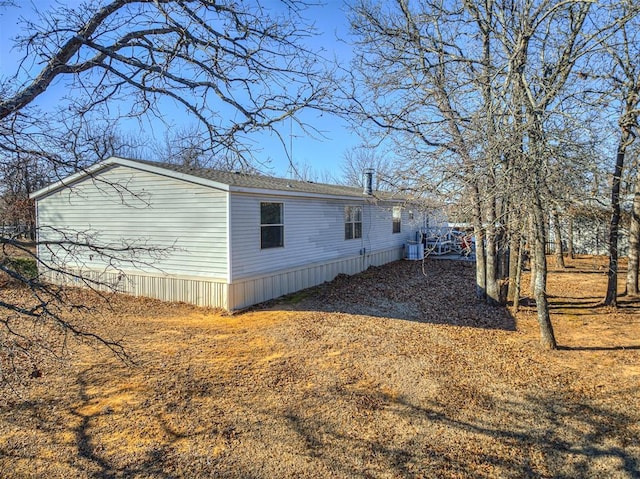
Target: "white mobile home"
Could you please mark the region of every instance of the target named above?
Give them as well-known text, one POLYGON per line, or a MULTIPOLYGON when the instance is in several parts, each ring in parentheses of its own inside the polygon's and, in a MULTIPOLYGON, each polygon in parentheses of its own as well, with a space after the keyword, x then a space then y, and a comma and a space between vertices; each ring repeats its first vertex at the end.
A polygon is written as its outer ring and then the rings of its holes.
POLYGON ((38 253, 45 267, 40 269, 49 281, 79 283, 95 281, 98 287, 108 284, 125 293, 232 310, 238 309, 328 281, 341 273, 352 274, 402 258, 404 245, 415 237, 419 221, 401 199, 375 192, 368 194, 356 188, 172 165, 113 157, 35 193, 40 247, 38 253))

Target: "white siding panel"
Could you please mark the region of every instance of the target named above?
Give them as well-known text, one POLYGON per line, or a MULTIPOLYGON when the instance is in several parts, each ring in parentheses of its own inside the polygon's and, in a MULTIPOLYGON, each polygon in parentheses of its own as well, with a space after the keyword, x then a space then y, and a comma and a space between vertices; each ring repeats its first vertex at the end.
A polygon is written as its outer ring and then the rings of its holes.
MULTIPOLYGON (((41 240, 59 237, 53 230, 64 230, 67 234, 81 239, 89 235, 92 244, 103 246, 120 247, 124 244, 133 244, 141 248, 136 258, 128 252, 116 252, 117 260, 112 260, 82 248, 66 254, 60 249, 55 250, 59 264, 81 270, 113 270, 119 267, 122 271, 151 273, 162 276, 167 274, 214 278, 225 278, 227 274, 227 193, 152 173, 144 172, 123 166, 117 166, 44 197, 38 201, 38 216, 41 240)), ((41 248, 40 253, 44 261, 53 259, 45 249, 41 248)))
POLYGON ((231 282, 253 276, 316 263, 327 263, 348 257, 359 255, 364 250, 367 255, 383 250, 402 248, 407 241, 415 239, 415 228, 408 225, 407 212, 403 211, 402 233, 392 234, 392 223, 391 205, 372 204, 363 200, 354 201, 301 198, 273 197, 261 197, 248 195, 232 194, 230 199, 231 221, 231 232, 230 236, 232 256, 231 267, 231 282), (284 248, 260 249, 260 201, 282 202, 284 206, 284 248), (363 205, 363 237, 359 239, 344 240, 344 209, 346 205, 363 205))
POLYGON ((402 210, 401 233, 392 233, 392 204, 378 203, 369 205, 364 212, 365 218, 366 230, 363 234, 367 247, 368 251, 374 252, 391 248, 398 248, 403 246, 407 241, 414 240, 416 228, 409 224, 406 208, 402 210))
POLYGON ((313 200, 298 198, 257 197, 247 195, 231 194, 231 236, 232 260, 232 280, 261 273, 273 272, 291 267, 333 259, 342 256, 357 254, 361 246, 359 240, 344 242, 343 208, 345 203, 339 201, 313 200), (260 249, 260 201, 282 202, 284 206, 284 247, 278 248, 260 249))

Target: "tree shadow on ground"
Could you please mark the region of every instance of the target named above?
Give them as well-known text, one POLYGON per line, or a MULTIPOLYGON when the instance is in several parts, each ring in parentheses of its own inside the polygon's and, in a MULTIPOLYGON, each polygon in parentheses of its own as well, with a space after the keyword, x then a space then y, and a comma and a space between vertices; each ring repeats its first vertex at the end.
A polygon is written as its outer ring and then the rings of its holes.
MULTIPOLYGON (((605 339, 600 336, 594 336, 596 342, 600 342, 604 344, 574 345, 559 344, 559 349, 569 351, 609 351, 640 350, 640 337, 636 334, 630 337, 625 334, 626 329, 620 329, 627 327, 635 321, 635 314, 640 312, 640 305, 636 298, 620 299, 617 307, 605 306, 601 296, 570 297, 550 295, 549 308, 552 314, 552 318, 564 318, 566 324, 573 324, 573 328, 588 330, 582 328, 591 328, 595 325, 606 328, 616 329, 618 333, 611 336, 607 335, 605 339)), ((584 338, 584 334, 578 334, 578 337, 584 338)), ((595 328, 594 335, 600 334, 595 328)))
POLYGON ((78 376, 77 383, 79 387, 79 397, 81 401, 80 405, 72 410, 72 414, 79 418, 80 422, 74 429, 79 459, 84 463, 86 472, 93 471, 87 476, 99 479, 110 479, 118 477, 133 477, 146 474, 158 478, 166 479, 175 477, 162 471, 163 458, 166 453, 166 448, 176 442, 178 438, 172 437, 158 448, 149 451, 144 460, 139 461, 134 465, 127 467, 117 466, 115 460, 106 454, 109 450, 95 436, 95 423, 101 415, 107 415, 111 413, 108 408, 91 411, 92 399, 88 392, 88 387, 96 387, 95 375, 91 374, 91 367, 81 372, 78 376))
POLYGON ((474 264, 450 260, 427 260, 423 261, 398 261, 377 267, 371 267, 362 273, 350 276, 340 274, 332 281, 264 304, 259 307, 279 308, 290 310, 354 314, 435 324, 515 331, 515 320, 506 307, 493 307, 475 299, 475 273, 474 264))
POLYGON ((640 312, 640 298, 636 297, 627 299, 625 298, 618 298, 617 304, 617 308, 622 311, 627 312, 640 312))
POLYGON ((626 346, 559 346, 558 350, 577 351, 613 351, 636 350, 640 350, 640 345, 630 345, 626 346))
POLYGON ((583 297, 566 299, 568 298, 557 298, 550 298, 549 307, 551 309, 567 308, 576 309, 594 309, 602 306, 602 298, 583 297), (561 299, 565 299, 564 301, 561 299))
MULTIPOLYGON (((557 356, 535 357, 520 340, 515 346, 497 349, 496 371, 472 377, 493 334, 474 334, 472 345, 479 336, 489 336, 489 342, 473 349, 445 333, 438 344, 429 337, 417 349, 421 353, 401 355, 397 347, 386 357, 370 346, 378 337, 362 348, 366 354, 350 353, 320 326, 305 337, 296 322, 296 330, 273 330, 291 341, 297 355, 264 362, 237 354, 224 365, 235 373, 225 376, 211 367, 216 358, 209 357, 190 373, 167 366, 164 359, 141 373, 148 385, 146 396, 130 406, 138 415, 126 416, 101 405, 112 395, 117 396, 130 378, 107 375, 98 358, 94 367, 80 367, 73 387, 78 389, 62 406, 54 400, 27 400, 4 406, 23 431, 42 430, 49 439, 63 432, 68 439, 65 459, 52 459, 37 453, 48 449, 17 440, 0 446, 0 455, 14 461, 48 463, 40 468, 43 477, 105 478, 120 477, 160 478, 197 477, 243 478, 290 477, 640 477, 640 444, 637 440, 638 409, 632 406, 640 394, 637 384, 627 390, 613 385, 601 392, 597 383, 571 383, 578 372, 549 367, 557 356), (128 427, 162 432, 152 441, 130 449, 124 443, 128 427), (217 438, 224 442, 221 454, 213 450, 217 438), (520 365, 515 371, 509 365, 512 360, 520 365), (452 375, 453 364, 461 371, 452 375), (130 423, 142 416, 141 424, 130 423), (54 460, 63 462, 56 470, 54 460), (201 451, 203 442, 210 448, 201 451)), ((410 264, 381 272, 373 270, 353 282, 331 285, 309 304, 319 311, 338 311, 363 297, 366 305, 371 295, 363 294, 382 281, 377 293, 390 301, 408 302, 415 287, 436 280, 431 275, 412 286, 394 296, 395 282, 384 283, 384 274, 423 273, 410 264)), ((450 302, 456 300, 473 310, 475 299, 454 286, 437 294, 427 287, 417 304, 430 323, 454 324, 450 302), (428 317, 427 308, 435 308, 438 313, 428 317), (447 312, 448 323, 437 318, 447 312)), ((453 270, 443 281, 457 284, 468 272, 453 270)), ((357 343, 364 338, 348 335, 344 344, 357 343)), ((185 343, 178 344, 176 355, 184 354, 185 343)), ((337 317, 334 329, 345 328, 337 317)), ((399 314, 397 319, 421 322, 399 314)), ((305 326, 318 324, 311 317, 305 326)), ((570 351, 583 350, 579 347, 564 347, 570 351)), ((460 332, 450 327, 446 333, 460 332)))
MULTIPOLYGON (((368 412, 372 422, 378 416, 394 415, 398 423, 410 425, 415 434, 400 441, 373 436, 355 434, 329 417, 320 418, 308 415, 301 411, 289 411, 286 416, 292 430, 303 438, 315 460, 324 461, 341 477, 358 477, 367 472, 373 477, 384 472, 404 477, 553 477, 557 478, 600 477, 604 474, 622 477, 638 477, 640 466, 637 444, 633 444, 634 433, 629 429, 635 419, 608 408, 549 395, 526 396, 509 400, 485 397, 483 402, 495 410, 489 417, 484 410, 477 420, 466 404, 443 400, 419 403, 407 398, 390 399, 380 406, 378 390, 360 393, 371 394, 376 407, 368 412), (339 456, 342 451, 358 451, 353 457, 339 456), (363 471, 360 465, 368 461, 368 471, 363 471), (459 443, 467 444, 467 449, 460 450, 459 443), (635 451, 628 450, 627 445, 635 445, 635 451), (462 440, 471 437, 473 441, 462 440)), ((353 402, 353 394, 348 392, 348 402, 353 402)), ((359 414, 367 416, 361 408, 359 414)), ((638 394, 637 389, 629 394, 638 394)))
MULTIPOLYGON (((550 269, 550 272, 555 275, 557 274, 560 275, 569 274, 573 275, 578 274, 585 274, 587 275, 600 274, 606 277, 606 267, 595 267, 591 269, 585 268, 581 268, 579 269, 575 267, 565 267, 565 269, 553 268, 550 269)), ((623 272, 625 270, 620 268, 619 272, 623 272)))
MULTIPOLYGON (((640 298, 634 298, 626 299, 623 297, 617 299, 617 306, 613 307, 604 304, 602 297, 597 296, 565 297, 548 295, 549 303, 549 308, 552 310, 556 309, 577 310, 583 309, 592 311, 595 315, 599 312, 607 314, 616 309, 620 311, 629 312, 636 312, 640 311, 640 298)), ((534 303, 529 305, 536 305, 534 303)))
MULTIPOLYGON (((80 423, 66 425, 75 437, 75 452, 69 455, 65 465, 70 476, 95 478, 132 477, 162 478, 197 477, 257 478, 276 477, 550 477, 559 478, 590 477, 637 477, 640 472, 640 449, 634 429, 637 418, 610 403, 568 395, 561 391, 514 393, 501 397, 490 384, 453 384, 441 394, 424 397, 391 394, 376 381, 354 389, 352 380, 336 380, 331 388, 319 388, 289 400, 283 390, 280 400, 248 403, 242 392, 226 391, 240 404, 264 414, 258 419, 239 421, 237 415, 221 409, 213 419, 206 411, 184 410, 192 424, 184 424, 185 431, 178 432, 154 413, 155 424, 167 432, 157 443, 131 460, 117 451, 115 444, 106 447, 104 433, 95 424, 102 411, 91 412, 92 399, 87 390, 93 379, 84 371, 79 374, 79 395, 83 400, 74 411, 80 423), (217 431, 218 427, 233 427, 233 440, 227 441, 227 453, 205 464, 196 452, 201 441, 217 431), (251 448, 259 443, 264 455, 251 448), (319 409, 316 403, 328 405, 319 409)), ((51 405, 26 403, 20 406, 35 416, 46 414, 51 405)), ((621 392, 627 397, 638 397, 640 387, 621 392)), ((219 395, 215 389, 201 389, 200 395, 219 395)))

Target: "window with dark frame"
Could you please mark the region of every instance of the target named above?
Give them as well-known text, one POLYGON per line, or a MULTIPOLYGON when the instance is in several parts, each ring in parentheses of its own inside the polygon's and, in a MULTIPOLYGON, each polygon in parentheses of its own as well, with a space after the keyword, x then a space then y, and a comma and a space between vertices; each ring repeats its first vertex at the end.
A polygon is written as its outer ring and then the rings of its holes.
POLYGON ((345 240, 357 239, 362 237, 362 206, 345 206, 344 212, 345 226, 345 240))
POLYGON ((261 202, 260 206, 261 232, 261 249, 275 248, 284 246, 284 232, 283 209, 283 203, 267 202, 261 202))
POLYGON ((400 233, 401 231, 401 207, 393 207, 392 214, 392 233, 400 233))

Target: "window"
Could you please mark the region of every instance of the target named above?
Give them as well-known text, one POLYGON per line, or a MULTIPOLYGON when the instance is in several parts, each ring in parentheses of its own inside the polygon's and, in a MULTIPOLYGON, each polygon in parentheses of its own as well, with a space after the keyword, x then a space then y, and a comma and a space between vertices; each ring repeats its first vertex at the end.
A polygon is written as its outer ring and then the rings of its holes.
POLYGON ((260 205, 261 231, 261 248, 264 249, 284 246, 283 204, 281 203, 262 202, 260 205))
POLYGON ((344 212, 345 220, 345 240, 361 238, 362 236, 362 206, 345 206, 344 212))
POLYGON ((392 214, 392 233, 400 233, 401 231, 401 207, 393 207, 392 214))

